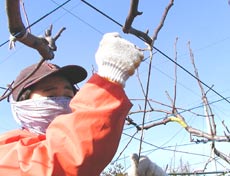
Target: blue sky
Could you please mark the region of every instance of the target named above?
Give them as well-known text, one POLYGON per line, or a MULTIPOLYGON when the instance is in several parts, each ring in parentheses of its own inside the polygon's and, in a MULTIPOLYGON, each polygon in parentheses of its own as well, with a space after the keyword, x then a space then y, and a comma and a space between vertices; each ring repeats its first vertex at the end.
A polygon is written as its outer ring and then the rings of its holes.
MULTIPOLYGON (((230 96, 229 58, 230 54, 230 38, 229 27, 230 7, 227 0, 219 1, 178 0, 174 2, 173 6, 170 10, 163 27, 159 34, 154 46, 174 60, 175 54, 174 44, 177 37, 178 37, 177 47, 178 63, 193 74, 193 68, 191 64, 187 43, 191 41, 191 47, 194 53, 196 65, 199 72, 200 79, 219 93, 226 98, 230 96)), ((117 31, 125 38, 131 41, 140 47, 145 48, 144 42, 131 35, 124 34, 119 26, 99 13, 80 1, 70 1, 65 6, 34 25, 31 29, 32 33, 37 36, 43 34, 50 24, 53 24, 53 34, 55 34, 63 27, 67 27, 57 42, 58 49, 55 53, 55 57, 52 61, 61 66, 69 64, 77 64, 86 68, 90 76, 93 68, 96 68, 94 57, 99 42, 104 33, 117 31)), ((210 155, 210 143, 204 144, 199 144, 191 143, 189 134, 176 123, 169 123, 169 124, 153 128, 145 131, 144 140, 142 147, 143 154, 147 155, 155 162, 164 167, 168 164, 172 166, 178 166, 180 158, 185 162, 189 162, 190 166, 193 170, 202 169, 207 160, 210 155), (162 147, 170 150, 161 149, 157 147, 162 147)), ((39 62, 40 57, 37 51, 17 42, 15 50, 8 50, 8 43, 0 47, 0 86, 4 87, 8 84, 13 81, 21 69, 33 63, 39 62)), ((150 99, 167 104, 171 104, 165 93, 166 90, 173 98, 174 78, 174 70, 175 64, 157 51, 153 57, 152 69, 150 82, 149 95, 150 99)), ((201 105, 201 94, 197 81, 178 67, 177 106, 184 109, 193 108, 201 105)), ((148 28, 151 37, 159 23, 165 8, 170 0, 152 1, 143 0, 139 2, 139 11, 143 11, 143 15, 137 17, 133 24, 134 28, 144 31, 148 28)), ((121 24, 124 24, 129 8, 129 0, 108 1, 104 0, 99 1, 93 0, 87 1, 121 24)), ((24 0, 25 7, 30 23, 32 23, 57 7, 57 3, 64 3, 65 1, 44 0, 36 1, 24 0)), ((218 134, 222 135, 224 130, 221 124, 223 120, 229 126, 230 105, 227 101, 222 100, 212 104, 212 109, 216 119, 218 134)), ((10 107, 6 100, 0 102, 1 121, 0 126, 0 134, 18 127, 12 118, 10 107)), ((136 74, 128 80, 125 89, 130 99, 144 99, 136 74)), ((0 5, 0 45, 9 39, 9 35, 5 10, 5 2, 1 0, 0 5)), ((129 168, 129 158, 127 158, 130 154, 139 151, 140 137, 140 133, 138 133, 126 149, 121 156, 119 162, 129 168)), ((206 131, 206 123, 204 118, 188 113, 184 113, 187 122, 192 126, 202 130, 206 131)), ((130 139, 129 135, 133 135, 136 129, 126 124, 118 152, 114 159, 118 156, 130 139)), ((148 72, 148 58, 139 68, 140 77, 145 88, 148 72)), ((165 117, 159 113, 148 113, 145 121, 154 121, 165 117)), ((210 102, 216 101, 221 99, 218 95, 209 90, 208 97, 210 102)), ((143 101, 132 100, 134 105, 131 111, 137 111, 139 106, 143 108, 143 101)), ((228 149, 229 143, 215 143, 219 148, 229 154, 228 149)), ((217 159, 217 165, 219 170, 223 170, 230 165, 217 159)), ((143 120, 141 113, 131 116, 135 122, 139 123, 143 120)), ((166 108, 156 104, 153 104, 153 108, 160 109, 166 108)), ((196 108, 196 113, 203 113, 203 107, 196 108)), ((150 55, 146 51, 145 55, 146 59, 150 55)), ((211 162, 210 170, 214 169, 211 162)), ((1 95, 4 91, 0 90, 1 95)), ((204 87, 206 91, 208 87, 204 87)), ((22 13, 23 20, 25 19, 22 13)))

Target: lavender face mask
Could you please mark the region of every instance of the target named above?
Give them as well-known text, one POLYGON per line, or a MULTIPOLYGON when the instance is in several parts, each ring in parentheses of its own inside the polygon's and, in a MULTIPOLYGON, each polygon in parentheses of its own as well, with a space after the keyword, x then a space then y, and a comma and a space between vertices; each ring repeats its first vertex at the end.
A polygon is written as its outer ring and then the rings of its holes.
POLYGON ((58 115, 70 113, 71 111, 69 105, 71 98, 65 97, 42 97, 40 98, 34 99, 30 99, 22 101, 17 102, 13 100, 10 101, 11 105, 12 112, 15 120, 24 128, 28 129, 31 132, 39 134, 45 134, 46 130, 49 125, 58 115))

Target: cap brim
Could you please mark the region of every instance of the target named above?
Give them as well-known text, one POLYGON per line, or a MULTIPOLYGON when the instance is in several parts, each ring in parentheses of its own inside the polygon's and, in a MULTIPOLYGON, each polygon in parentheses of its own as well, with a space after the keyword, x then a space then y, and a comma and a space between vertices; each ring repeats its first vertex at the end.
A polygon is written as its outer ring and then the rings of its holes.
POLYGON ((76 65, 69 65, 59 68, 59 69, 49 73, 39 78, 34 80, 28 84, 24 86, 24 89, 29 87, 34 84, 37 83, 43 79, 49 76, 57 74, 61 75, 67 78, 71 83, 72 84, 76 84, 84 80, 87 76, 87 72, 83 67, 76 65))
POLYGON ((59 70, 55 71, 52 73, 51 72, 51 76, 53 74, 58 74, 62 75, 68 79, 72 84, 74 84, 78 83, 82 81, 87 77, 87 73, 86 71, 83 67, 75 65, 70 65, 62 67, 59 70))

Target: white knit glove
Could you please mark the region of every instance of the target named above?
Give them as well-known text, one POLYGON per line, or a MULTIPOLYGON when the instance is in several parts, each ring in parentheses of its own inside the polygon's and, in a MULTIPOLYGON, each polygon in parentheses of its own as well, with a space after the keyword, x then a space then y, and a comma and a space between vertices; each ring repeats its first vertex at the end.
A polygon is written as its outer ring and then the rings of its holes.
POLYGON ((140 64, 140 63, 144 57, 143 52, 139 49, 132 43, 120 37, 119 33, 115 32, 111 33, 108 33, 104 35, 101 41, 98 49, 95 55, 97 66, 98 64, 98 73, 99 75, 108 79, 111 81, 119 83, 124 87, 126 81, 130 76, 134 74, 135 70, 140 64))
POLYGON ((140 158, 138 161, 138 155, 134 153, 134 154, 131 155, 131 167, 128 173, 128 176, 168 176, 168 174, 160 167, 155 163, 150 160, 147 156, 140 156, 140 158))

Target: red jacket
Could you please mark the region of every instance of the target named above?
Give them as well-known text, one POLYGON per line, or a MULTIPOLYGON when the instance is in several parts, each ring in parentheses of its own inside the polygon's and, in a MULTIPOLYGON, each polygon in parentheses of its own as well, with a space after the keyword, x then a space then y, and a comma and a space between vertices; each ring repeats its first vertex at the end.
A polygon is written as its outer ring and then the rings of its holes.
POLYGON ((0 176, 18 176, 20 175, 27 176, 98 176, 109 163, 113 157, 117 149, 120 139, 126 115, 131 108, 131 104, 125 94, 123 88, 119 85, 112 83, 97 75, 94 75, 81 89, 72 100, 70 104, 73 113, 59 116, 49 125, 45 135, 36 135, 24 130, 14 130, 0 136, 0 176))

